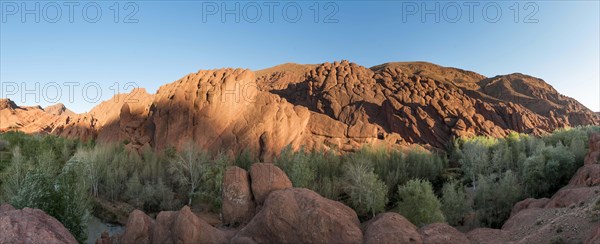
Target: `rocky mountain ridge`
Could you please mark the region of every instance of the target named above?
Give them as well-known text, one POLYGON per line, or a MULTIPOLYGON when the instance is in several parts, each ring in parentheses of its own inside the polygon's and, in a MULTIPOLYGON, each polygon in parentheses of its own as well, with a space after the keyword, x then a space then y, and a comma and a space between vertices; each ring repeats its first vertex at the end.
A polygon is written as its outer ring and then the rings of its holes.
POLYGON ((128 94, 120 94, 104 102, 85 114, 54 112, 34 107, 19 107, 7 99, 0 103, 0 131, 18 130, 30 133, 46 133, 86 139, 94 138, 101 142, 114 141, 126 141, 132 150, 143 150, 149 148, 160 150, 170 146, 178 147, 188 141, 194 141, 206 149, 218 151, 226 150, 235 153, 245 150, 255 151, 262 160, 268 161, 272 155, 288 145, 298 148, 344 151, 356 150, 366 143, 398 147, 415 144, 444 148, 453 137, 480 135, 502 137, 513 131, 534 134, 540 134, 567 126, 600 125, 599 116, 575 100, 560 94, 543 80, 518 73, 488 78, 473 72, 421 62, 388 63, 368 68, 346 61, 313 65, 285 64, 258 71, 243 69, 202 70, 160 87, 156 94, 149 94, 143 89, 136 89, 128 94))

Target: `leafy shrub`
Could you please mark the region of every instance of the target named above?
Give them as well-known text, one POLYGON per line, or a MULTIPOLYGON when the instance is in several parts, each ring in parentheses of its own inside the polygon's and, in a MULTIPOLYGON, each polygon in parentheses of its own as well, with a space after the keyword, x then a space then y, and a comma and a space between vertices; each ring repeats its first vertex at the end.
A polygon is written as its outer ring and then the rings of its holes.
POLYGON ((209 154, 206 152, 198 148, 196 144, 192 142, 187 142, 184 148, 171 162, 171 166, 169 171, 172 175, 175 182, 186 189, 188 200, 188 205, 192 206, 192 200, 197 194, 198 189, 201 185, 203 176, 205 173, 209 160, 209 154))
POLYGON ((346 184, 345 191, 349 197, 348 202, 351 207, 356 211, 359 216, 365 217, 370 215, 374 216, 378 213, 383 212, 387 203, 388 199, 386 195, 387 191, 387 187, 367 165, 363 163, 346 163, 344 167, 345 171, 345 177, 344 177, 346 184))
POLYGON ((304 149, 300 149, 298 152, 294 152, 291 146, 287 146, 287 147, 283 149, 279 157, 276 157, 275 164, 283 169, 286 173, 295 187, 314 189, 313 185, 316 175, 316 171, 313 166, 314 164, 318 164, 323 162, 314 162, 310 156, 310 153, 304 151, 304 149))
POLYGON ((420 227, 431 223, 444 222, 445 218, 441 210, 441 203, 435 195, 430 182, 425 180, 410 180, 405 185, 398 187, 398 195, 400 200, 398 201, 397 206, 398 212, 408 219, 414 224, 420 227))
MULTIPOLYGON (((16 195, 12 197, 10 202, 17 208, 22 208, 27 207, 40 209, 59 220, 75 237, 80 242, 84 242, 87 238, 87 220, 89 215, 90 205, 88 199, 88 192, 89 186, 81 176, 82 168, 80 165, 69 164, 62 169, 58 167, 59 162, 48 160, 46 161, 37 161, 37 167, 27 172, 21 186, 16 195)), ((52 151, 45 151, 40 155, 45 155, 40 159, 53 155, 52 151)))
POLYGON ((348 161, 355 163, 363 163, 374 169, 374 171, 379 177, 388 187, 388 198, 393 202, 397 202, 397 187, 412 179, 426 179, 432 182, 437 182, 441 180, 441 176, 447 166, 446 161, 436 154, 420 149, 412 149, 406 152, 397 150, 388 150, 384 148, 379 148, 365 147, 355 153, 348 155, 348 161))
POLYGON ((443 185, 442 192, 441 205, 442 203, 441 209, 449 225, 459 225, 462 221, 466 214, 468 214, 471 210, 471 200, 467 196, 464 187, 457 182, 453 181, 447 183, 443 185))
POLYGON ((486 175, 490 173, 491 166, 490 159, 490 147, 498 142, 494 138, 481 137, 475 137, 465 141, 462 145, 462 156, 459 161, 462 169, 465 174, 465 180, 470 180, 475 187, 476 184, 477 176, 482 174, 486 175))
POLYGON ((212 160, 208 161, 205 169, 202 176, 202 184, 199 190, 200 199, 207 203, 211 203, 214 209, 220 209, 222 204, 221 199, 221 190, 224 174, 227 168, 230 164, 230 159, 224 154, 219 154, 212 160))
POLYGON ((234 160, 234 165, 246 170, 250 170, 250 166, 256 161, 250 150, 244 149, 234 160))
POLYGON ((478 187, 476 188, 475 203, 475 210, 477 211, 479 219, 485 226, 497 228, 500 227, 509 216, 513 206, 517 202, 522 199, 521 188, 515 174, 510 171, 506 171, 499 180, 495 175, 484 176, 480 174, 478 187))

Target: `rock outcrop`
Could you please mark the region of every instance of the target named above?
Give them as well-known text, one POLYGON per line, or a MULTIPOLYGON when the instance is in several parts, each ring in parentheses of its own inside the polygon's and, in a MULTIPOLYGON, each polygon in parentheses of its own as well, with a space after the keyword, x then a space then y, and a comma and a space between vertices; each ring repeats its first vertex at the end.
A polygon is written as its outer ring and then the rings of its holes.
POLYGON ((547 205, 550 200, 551 199, 546 198, 538 199, 532 198, 528 198, 519 202, 518 202, 514 205, 512 210, 510 216, 514 216, 515 215, 521 211, 526 209, 537 208, 543 208, 547 205))
MULTIPOLYGON (((19 107, 9 100, 0 101, 0 131, 19 130, 29 133, 51 133, 63 136, 87 139, 95 138, 100 142, 112 141, 129 142, 128 147, 139 151, 145 148, 163 149, 171 146, 180 147, 189 140, 208 150, 226 149, 235 154, 248 149, 265 162, 269 162, 273 155, 286 146, 342 151, 353 151, 368 143, 399 147, 414 143, 444 148, 452 137, 476 135, 503 136, 512 131, 539 134, 567 126, 600 124, 599 116, 573 99, 560 94, 543 80, 521 74, 513 74, 487 78, 473 72, 421 62, 405 63, 388 63, 369 68, 346 61, 314 65, 286 64, 255 72, 242 69, 203 70, 161 87, 152 95, 141 89, 134 89, 130 94, 120 94, 92 109, 89 113, 74 115, 59 107, 45 110, 38 107, 19 107)), ((585 162, 597 161, 599 154, 589 155, 585 162)))
POLYGON ((251 185, 253 195, 255 200, 258 205, 262 205, 266 198, 272 191, 284 189, 293 187, 291 182, 283 170, 270 163, 256 163, 251 166, 250 172, 250 176, 252 180, 251 185))
POLYGON ((119 243, 125 244, 149 243, 226 243, 227 241, 224 233, 205 222, 192 213, 189 207, 185 206, 181 210, 176 212, 170 211, 159 213, 155 221, 142 212, 137 210, 131 213, 124 232, 120 238, 119 243))
POLYGON ((21 210, 17 210, 7 204, 0 206, 0 243, 35 243, 54 244, 70 243, 77 244, 76 240, 64 226, 57 220, 38 209, 25 208, 21 210))
POLYGON ((417 231, 417 227, 401 215, 400 214, 388 212, 389 213, 383 213, 376 216, 372 219, 364 224, 364 243, 369 244, 390 243, 388 244, 397 243, 408 244, 413 243, 418 244, 423 243, 421 236, 417 231))
POLYGON ((123 243, 136 243, 147 244, 152 243, 152 237, 154 226, 154 220, 141 211, 139 210, 134 210, 129 216, 126 226, 127 227, 120 241, 123 243))
POLYGON ((223 179, 222 190, 222 220, 224 224, 233 225, 247 222, 251 219, 255 212, 255 205, 251 188, 249 175, 247 171, 238 167, 230 167, 225 171, 223 179))
POLYGON ((424 244, 467 244, 471 243, 465 234, 459 231, 453 227, 443 223, 434 223, 423 227, 418 230, 421 235, 424 244))
POLYGON ((253 219, 234 236, 230 243, 363 243, 363 237, 358 217, 352 209, 339 202, 327 199, 308 189, 292 188, 270 192, 262 208, 253 219))
POLYGON ((48 113, 55 115, 66 115, 70 116, 75 115, 75 113, 69 110, 64 104, 60 103, 54 105, 46 107, 43 110, 48 113))

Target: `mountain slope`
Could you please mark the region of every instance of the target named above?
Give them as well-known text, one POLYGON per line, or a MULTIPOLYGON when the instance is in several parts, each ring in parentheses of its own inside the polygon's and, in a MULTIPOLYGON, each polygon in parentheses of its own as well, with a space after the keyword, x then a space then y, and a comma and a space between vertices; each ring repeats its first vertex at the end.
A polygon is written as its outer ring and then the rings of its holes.
POLYGON ((34 117, 29 110, 15 109, 16 105, 5 103, 0 108, 0 128, 8 128, 3 122, 19 119, 20 127, 10 127, 31 133, 40 132, 75 137, 95 137, 100 141, 127 141, 132 149, 150 148, 161 149, 171 146, 179 147, 188 141, 193 141, 212 151, 229 151, 235 153, 245 150, 256 152, 264 160, 269 160, 272 155, 288 145, 296 149, 303 147, 310 149, 330 149, 341 151, 356 150, 366 143, 398 147, 416 143, 441 148, 445 147, 452 137, 479 135, 504 136, 511 131, 539 134, 567 126, 600 124, 598 116, 575 100, 560 94, 543 80, 520 74, 513 74, 488 78, 473 72, 422 62, 388 63, 368 68, 346 61, 313 65, 285 64, 258 71, 239 69, 202 70, 159 88, 154 96, 139 88, 128 94, 121 94, 100 104, 88 113, 79 115, 44 113, 52 123, 42 124, 38 120, 22 119, 34 117))

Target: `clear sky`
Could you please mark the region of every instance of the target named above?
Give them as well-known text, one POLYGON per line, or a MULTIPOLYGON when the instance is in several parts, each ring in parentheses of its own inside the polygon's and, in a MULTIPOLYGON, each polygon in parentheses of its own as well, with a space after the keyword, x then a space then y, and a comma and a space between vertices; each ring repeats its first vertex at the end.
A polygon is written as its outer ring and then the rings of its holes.
POLYGON ((85 112, 94 106, 96 101, 110 98, 119 86, 119 91, 130 89, 127 83, 132 82, 153 92, 160 86, 201 69, 232 67, 260 69, 287 62, 316 63, 346 59, 368 67, 390 61, 424 61, 473 71, 489 76, 519 72, 542 78, 562 93, 575 98, 594 111, 600 111, 600 19, 599 1, 560 1, 528 2, 516 1, 481 2, 475 5, 471 2, 349 1, 317 2, 313 1, 271 2, 133 1, 129 4, 113 1, 79 2, 77 6, 62 2, 2 1, 0 32, 0 96, 11 98, 21 105, 40 104, 44 106, 58 101, 77 112, 85 112), (25 88, 41 95, 38 103, 34 94, 24 93, 25 88), (101 96, 96 96, 96 84, 100 84, 101 96), (98 8, 102 11, 101 16, 96 14, 98 8), (36 13, 36 3, 41 4, 36 13), (71 87, 74 95, 68 95, 71 87), (55 95, 59 89, 62 96, 55 95))

